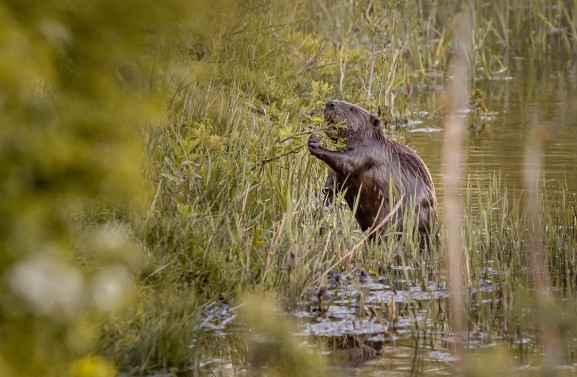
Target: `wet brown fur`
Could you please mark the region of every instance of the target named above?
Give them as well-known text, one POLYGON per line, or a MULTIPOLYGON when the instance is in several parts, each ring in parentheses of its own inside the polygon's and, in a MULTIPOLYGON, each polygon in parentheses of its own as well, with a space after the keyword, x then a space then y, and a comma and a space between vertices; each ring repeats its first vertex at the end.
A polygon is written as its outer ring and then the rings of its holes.
POLYGON ((364 109, 344 101, 327 101, 325 108, 325 116, 329 125, 335 128, 337 124, 344 123, 346 127, 337 128, 337 137, 346 139, 346 149, 342 151, 331 151, 320 146, 320 141, 317 135, 311 135, 308 144, 310 153, 325 162, 331 168, 323 190, 325 194, 325 206, 330 205, 335 195, 346 189, 344 198, 352 210, 358 199, 358 206, 354 216, 363 231, 379 224, 402 197, 402 205, 391 220, 397 227, 397 231, 403 231, 402 218, 409 213, 414 213, 418 231, 422 234, 430 234, 431 225, 436 217, 437 203, 433 183, 428 169, 419 156, 410 148, 384 136, 380 120, 364 109))

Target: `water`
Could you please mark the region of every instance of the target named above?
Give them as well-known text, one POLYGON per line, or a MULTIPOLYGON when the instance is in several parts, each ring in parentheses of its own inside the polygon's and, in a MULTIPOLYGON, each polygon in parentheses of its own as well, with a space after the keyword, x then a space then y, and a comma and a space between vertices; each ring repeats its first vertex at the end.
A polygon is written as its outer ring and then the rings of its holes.
MULTIPOLYGON (((500 79, 476 80, 475 86, 485 94, 485 105, 494 120, 486 123, 486 127, 479 133, 468 132, 465 149, 466 160, 462 172, 464 178, 471 177, 474 183, 479 182, 481 188, 488 184, 492 174, 500 176, 503 184, 511 195, 518 198, 523 188, 524 165, 527 143, 534 128, 541 125, 552 132, 552 138, 544 145, 544 186, 548 199, 557 200, 560 187, 565 186, 573 196, 577 191, 577 118, 576 114, 577 102, 577 67, 564 59, 552 59, 545 63, 533 61, 528 58, 514 57, 508 71, 500 79)), ((420 116, 414 118, 422 123, 408 127, 408 132, 401 140, 417 150, 431 171, 436 187, 442 188, 441 162, 442 154, 443 133, 435 131, 443 127, 441 118, 432 119, 430 115, 420 116)), ((434 109, 435 103, 432 108, 425 95, 421 105, 423 109, 434 109)))

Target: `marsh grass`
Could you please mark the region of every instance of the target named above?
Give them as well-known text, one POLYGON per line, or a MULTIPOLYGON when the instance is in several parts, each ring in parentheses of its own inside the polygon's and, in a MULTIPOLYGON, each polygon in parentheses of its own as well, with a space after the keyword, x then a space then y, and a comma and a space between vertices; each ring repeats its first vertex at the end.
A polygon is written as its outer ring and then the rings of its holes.
MULTIPOLYGON (((456 2, 420 1, 408 6, 403 2, 341 2, 337 5, 320 1, 249 2, 236 20, 214 37, 199 63, 212 67, 211 78, 187 81, 179 78, 167 102, 167 126, 146 135, 149 162, 144 173, 154 189, 146 215, 133 221, 135 231, 149 249, 137 283, 139 301, 124 315, 119 315, 104 328, 101 351, 128 372, 135 374, 164 370, 199 371, 202 358, 223 354, 241 367, 247 363, 247 340, 234 334, 223 338, 195 327, 210 306, 220 301, 235 307, 242 292, 273 292, 286 309, 294 308, 307 292, 327 285, 330 270, 354 278, 360 270, 386 278, 393 287, 399 279, 420 287, 445 287, 447 273, 443 252, 446 243, 444 223, 423 254, 408 216, 405 220, 403 238, 386 226, 378 242, 368 242, 358 228, 351 213, 338 197, 330 209, 323 209, 321 189, 327 173, 325 166, 309 156, 305 144, 310 133, 322 130, 322 104, 329 98, 343 98, 368 108, 390 122, 410 117, 409 108, 446 82, 456 2)), ((512 197, 496 173, 487 188, 471 177, 458 193, 464 209, 461 246, 467 257, 464 267, 467 338, 481 333, 489 339, 500 339, 510 353, 503 366, 523 365, 539 357, 537 333, 541 319, 534 314, 533 280, 527 269, 528 219, 522 198, 512 197), (526 338, 535 339, 530 349, 523 349, 526 338)), ((575 11, 562 1, 498 2, 467 1, 473 17, 473 51, 468 62, 472 78, 504 79, 509 56, 519 53, 546 58, 556 48, 572 54, 575 34, 575 11), (552 27, 562 30, 551 34, 552 27)), ((567 364, 574 353, 576 262, 575 224, 577 220, 575 198, 562 189, 556 203, 547 202, 543 192, 533 193, 542 213, 544 259, 550 279, 551 296, 567 364)), ((412 315, 412 334, 425 346, 426 334, 447 331, 446 300, 430 300, 425 317, 415 315, 410 303, 402 307, 384 303, 379 314, 389 322, 401 313, 412 315)), ((398 127, 388 127, 387 132, 392 138, 400 136, 398 127)), ((427 111, 445 113, 435 102, 427 111)))

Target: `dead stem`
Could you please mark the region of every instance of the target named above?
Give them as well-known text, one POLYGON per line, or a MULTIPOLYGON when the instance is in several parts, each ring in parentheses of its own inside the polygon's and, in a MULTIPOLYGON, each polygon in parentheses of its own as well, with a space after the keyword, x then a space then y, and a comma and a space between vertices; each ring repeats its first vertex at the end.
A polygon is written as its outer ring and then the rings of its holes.
POLYGON ((460 14, 457 18, 453 43, 455 53, 452 59, 451 75, 452 79, 447 88, 448 112, 445 122, 445 138, 443 155, 444 175, 445 221, 446 231, 446 255, 448 275, 449 303, 449 330, 455 338, 455 351, 459 361, 455 365, 457 375, 464 370, 464 359, 465 355, 461 339, 464 333, 465 327, 462 266, 463 260, 461 231, 462 225, 462 210, 459 199, 459 193, 460 179, 459 175, 460 167, 463 161, 463 145, 465 133, 465 117, 459 114, 460 109, 465 108, 468 91, 468 79, 469 75, 467 58, 470 51, 471 29, 470 20, 468 14, 460 14))

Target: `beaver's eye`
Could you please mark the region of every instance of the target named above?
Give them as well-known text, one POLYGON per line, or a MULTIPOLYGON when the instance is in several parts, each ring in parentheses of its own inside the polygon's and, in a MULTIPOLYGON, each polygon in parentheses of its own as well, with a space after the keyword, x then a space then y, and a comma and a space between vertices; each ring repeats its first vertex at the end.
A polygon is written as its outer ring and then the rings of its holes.
POLYGON ((356 112, 356 108, 352 107, 350 107, 350 111, 352 112, 356 112))

